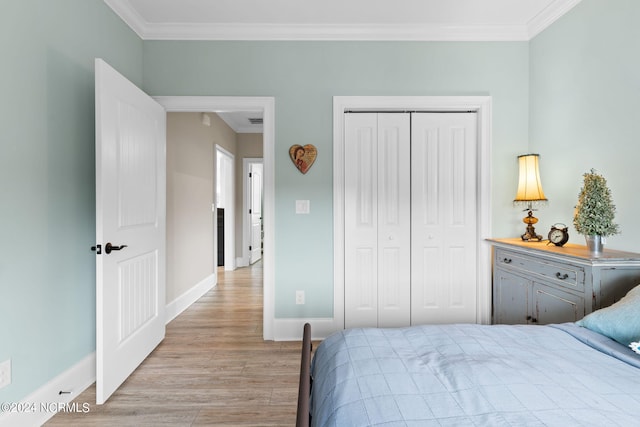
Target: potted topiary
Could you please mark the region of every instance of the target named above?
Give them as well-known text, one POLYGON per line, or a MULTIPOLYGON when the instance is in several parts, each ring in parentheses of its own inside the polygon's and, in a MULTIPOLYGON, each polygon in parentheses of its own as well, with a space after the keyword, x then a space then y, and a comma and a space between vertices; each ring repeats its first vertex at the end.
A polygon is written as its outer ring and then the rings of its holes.
POLYGON ((602 250, 602 237, 619 234, 619 226, 613 222, 616 208, 612 201, 611 193, 607 185, 606 179, 601 175, 596 173, 595 169, 591 169, 591 173, 584 173, 584 184, 579 194, 578 203, 576 207, 573 223, 578 233, 584 235, 590 251, 594 253, 600 253, 602 250))

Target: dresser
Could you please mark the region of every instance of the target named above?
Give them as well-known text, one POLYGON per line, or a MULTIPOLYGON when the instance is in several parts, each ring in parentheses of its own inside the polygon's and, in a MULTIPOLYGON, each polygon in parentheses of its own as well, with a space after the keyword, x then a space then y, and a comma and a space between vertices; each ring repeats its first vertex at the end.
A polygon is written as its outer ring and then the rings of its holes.
POLYGON ((525 242, 518 238, 511 239, 487 239, 493 245, 493 324, 544 324, 570 322, 576 321, 595 310, 612 304, 624 296, 631 288, 640 283, 640 254, 606 249, 596 257, 590 253, 586 247, 569 243, 561 247, 541 242, 525 242))

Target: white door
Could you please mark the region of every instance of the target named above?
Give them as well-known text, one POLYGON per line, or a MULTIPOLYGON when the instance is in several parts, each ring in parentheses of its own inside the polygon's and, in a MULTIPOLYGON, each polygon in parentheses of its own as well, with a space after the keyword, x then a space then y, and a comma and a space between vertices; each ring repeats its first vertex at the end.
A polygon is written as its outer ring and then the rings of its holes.
POLYGON ((220 146, 216 146, 216 187, 217 195, 216 199, 218 208, 224 209, 224 246, 224 270, 229 271, 235 270, 235 218, 234 209, 235 205, 234 188, 234 156, 220 146))
POLYGON ((97 315, 96 324, 96 402, 103 404, 109 397, 162 340, 165 333, 165 259, 166 113, 161 106, 103 61, 96 58, 95 65, 96 128, 96 239, 98 252, 96 266, 97 273, 96 304, 97 315))
POLYGON ((410 136, 409 130, 410 118, 407 113, 356 113, 345 115, 345 284, 345 327, 372 326, 389 327, 410 325, 410 136))
POLYGON ((412 113, 412 141, 411 168, 412 242, 411 283, 412 305, 411 310, 412 324, 437 323, 476 323, 477 286, 478 276, 476 255, 477 251, 477 113, 412 113))
POLYGON ((262 163, 256 163, 252 162, 249 166, 250 204, 249 210, 250 222, 250 265, 262 259, 262 207, 263 181, 262 173, 263 167, 262 163))

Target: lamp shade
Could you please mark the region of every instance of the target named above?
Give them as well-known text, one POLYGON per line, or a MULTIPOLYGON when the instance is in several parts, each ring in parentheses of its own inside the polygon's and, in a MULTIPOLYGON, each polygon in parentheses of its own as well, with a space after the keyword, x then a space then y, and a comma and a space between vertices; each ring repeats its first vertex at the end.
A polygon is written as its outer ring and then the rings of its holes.
POLYGON ((517 193, 513 203, 522 202, 546 202, 547 200, 544 194, 541 183, 539 171, 539 154, 528 154, 518 156, 519 170, 519 177, 517 193))

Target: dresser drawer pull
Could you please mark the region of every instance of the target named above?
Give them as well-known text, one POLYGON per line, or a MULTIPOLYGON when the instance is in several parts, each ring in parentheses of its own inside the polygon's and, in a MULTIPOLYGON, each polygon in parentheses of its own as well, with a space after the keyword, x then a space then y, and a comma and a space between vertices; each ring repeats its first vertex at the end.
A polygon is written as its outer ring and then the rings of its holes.
POLYGON ((507 258, 503 258, 503 263, 508 264, 510 264, 512 261, 512 259, 507 258))
POLYGON ((559 272, 557 272, 556 275, 557 278, 561 280, 565 280, 570 276, 566 273, 562 274, 559 272))

